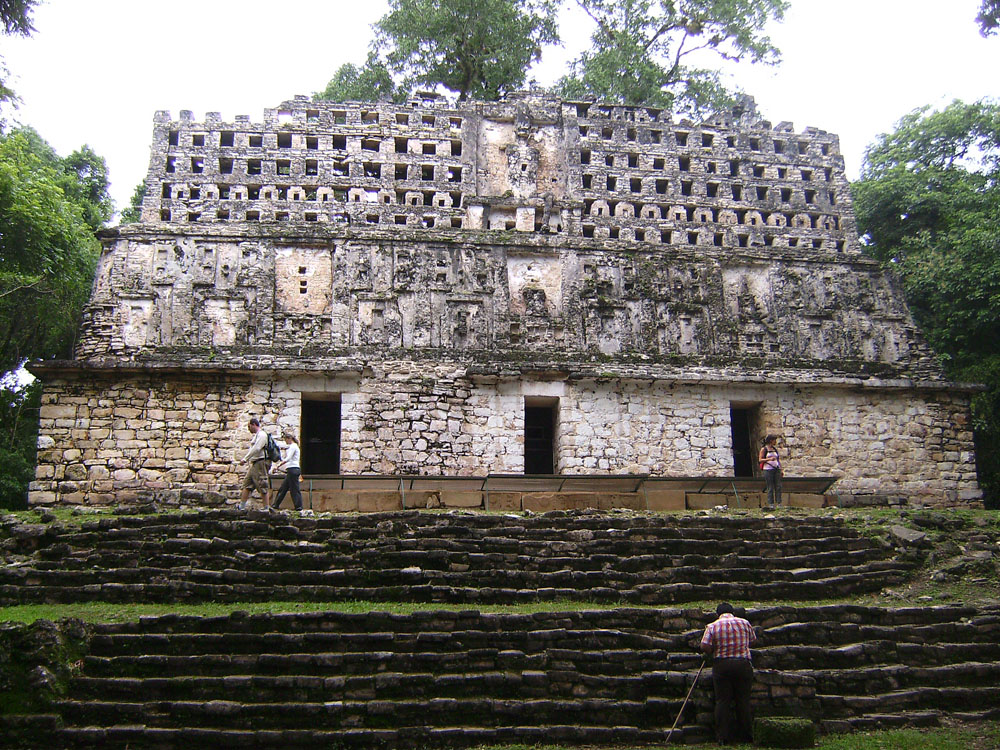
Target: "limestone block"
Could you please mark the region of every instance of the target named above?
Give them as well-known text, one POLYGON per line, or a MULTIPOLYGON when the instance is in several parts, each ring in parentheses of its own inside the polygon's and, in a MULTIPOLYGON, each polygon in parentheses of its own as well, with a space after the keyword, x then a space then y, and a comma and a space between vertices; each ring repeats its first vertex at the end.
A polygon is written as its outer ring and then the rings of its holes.
POLYGON ((444 507, 465 508, 479 508, 483 507, 483 493, 476 491, 452 491, 442 490, 440 493, 441 502, 444 507))
POLYGON ((51 505, 57 503, 57 497, 56 493, 48 491, 33 491, 29 493, 28 502, 29 500, 29 505, 51 505))
POLYGON ((72 405, 52 404, 43 404, 40 408, 40 419, 48 419, 63 420, 68 419, 73 420, 76 416, 77 407, 72 405))
POLYGON ((661 511, 686 510, 686 492, 683 490, 652 490, 646 492, 646 496, 648 504, 648 509, 654 511, 661 511))
POLYGON ((765 497, 764 493, 754 492, 748 492, 744 493, 739 493, 739 503, 735 495, 729 495, 729 506, 736 508, 740 507, 745 508, 760 508, 765 501, 765 497))
POLYGON ((646 502, 644 496, 640 493, 596 493, 598 502, 597 507, 604 510, 615 509, 645 510, 646 502))
MULTIPOLYGON (((402 510, 402 499, 398 491, 359 491, 357 494, 357 510, 361 512, 376 512, 398 510, 402 510)), ((426 505, 426 496, 424 496, 424 502, 426 505)), ((426 493, 413 493, 424 495, 426 493)))
POLYGON ((490 492, 484 499, 487 509, 491 511, 510 512, 522 511, 522 494, 518 492, 490 492))
MULTIPOLYGON (((354 512, 358 510, 358 495, 357 491, 316 489, 311 492, 312 509, 317 512, 354 512)), ((303 501, 306 507, 309 503, 309 496, 304 492, 303 501)))
POLYGON ((790 507, 809 508, 820 508, 825 506, 825 496, 820 494, 804 493, 783 493, 784 502, 790 507))
MULTIPOLYGON (((398 492, 394 493, 400 500, 399 508, 402 509, 404 503, 407 508, 427 508, 440 507, 440 503, 439 492, 435 490, 415 490, 405 492, 405 496, 401 497, 398 492)), ((390 508, 379 508, 379 510, 392 510, 397 508, 392 507, 390 508)))
POLYGON ((729 498, 726 494, 703 493, 686 493, 686 501, 688 509, 696 510, 701 509, 710 509, 719 506, 728 506, 729 502, 729 498))
POLYGON ((82 481, 88 478, 87 468, 81 464, 71 464, 66 467, 65 475, 67 479, 78 481, 82 481))

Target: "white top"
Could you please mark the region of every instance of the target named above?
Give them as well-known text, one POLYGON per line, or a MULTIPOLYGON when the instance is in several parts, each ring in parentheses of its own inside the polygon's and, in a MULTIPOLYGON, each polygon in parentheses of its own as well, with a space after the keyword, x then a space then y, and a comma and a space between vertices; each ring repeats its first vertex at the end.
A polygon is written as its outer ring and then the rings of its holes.
POLYGON ((300 468, 300 449, 297 443, 290 441, 286 443, 285 453, 283 462, 285 469, 300 468))

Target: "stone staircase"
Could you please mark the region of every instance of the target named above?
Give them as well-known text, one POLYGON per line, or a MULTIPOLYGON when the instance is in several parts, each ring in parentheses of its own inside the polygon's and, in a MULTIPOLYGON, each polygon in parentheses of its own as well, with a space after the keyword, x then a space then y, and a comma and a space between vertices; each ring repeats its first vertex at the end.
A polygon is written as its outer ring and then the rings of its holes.
POLYGON ((221 510, 162 515, 109 517, 74 525, 5 523, 0 528, 0 543, 6 564, 0 570, 0 605, 48 602, 340 601, 351 600, 486 604, 565 600, 654 605, 714 599, 807 600, 876 591, 904 580, 920 558, 896 553, 892 547, 861 535, 838 520, 824 517, 724 517, 561 511, 531 516, 411 512, 314 517, 221 510))
MULTIPOLYGON (((409 614, 332 612, 208 617, 169 615, 86 627, 80 659, 58 699, 36 714, 0 715, 0 748, 365 748, 462 747, 506 743, 629 746, 663 742, 702 661, 696 642, 713 615, 700 609, 662 608, 684 602, 736 599, 762 602, 748 615, 759 632, 754 703, 757 714, 809 717, 829 732, 938 723, 943 715, 973 720, 1000 718, 1000 608, 944 607, 892 609, 842 605, 766 605, 873 592, 906 579, 921 558, 864 536, 830 516, 670 515, 626 512, 562 511, 536 515, 408 512, 310 517, 216 510, 168 514, 102 517, 81 524, 0 522, 0 603, 316 600, 358 600, 485 604, 570 600, 609 603, 614 609, 505 614, 433 609, 409 614)), ((706 669, 671 743, 707 740, 711 736, 713 694, 706 669)))
MULTIPOLYGON (((171 748, 467 747, 487 743, 635 744, 663 742, 702 660, 692 649, 712 614, 694 610, 626 608, 613 610, 519 614, 431 611, 404 615, 323 613, 221 617, 161 616, 126 624, 95 626, 79 671, 48 717, 38 717, 34 741, 48 747, 171 748)), ((748 613, 759 632, 754 701, 756 714, 810 717, 827 731, 935 724, 944 713, 971 720, 1000 717, 1000 610, 959 607, 889 609, 836 605, 762 608, 748 613)), ((707 670, 695 689, 675 742, 709 740, 713 695, 707 670)))

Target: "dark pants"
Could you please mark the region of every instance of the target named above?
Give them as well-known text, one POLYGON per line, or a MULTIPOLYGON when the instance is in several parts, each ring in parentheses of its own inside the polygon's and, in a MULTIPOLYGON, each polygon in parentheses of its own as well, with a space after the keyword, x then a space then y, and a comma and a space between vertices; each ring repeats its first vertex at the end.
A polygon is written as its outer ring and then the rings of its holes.
POLYGON ((295 510, 302 511, 302 498, 299 483, 301 472, 301 468, 288 468, 284 480, 273 503, 273 508, 278 509, 286 494, 290 492, 295 510))
POLYGON ((767 502, 771 505, 776 506, 781 504, 782 496, 782 475, 780 469, 767 469, 763 471, 767 496, 767 502))
POLYGON ((752 718, 750 701, 753 672, 751 662, 745 658, 715 659, 712 669, 715 697, 715 725, 717 742, 724 743, 739 741, 752 741, 752 718), (734 700, 736 709, 734 718, 731 704, 734 700))

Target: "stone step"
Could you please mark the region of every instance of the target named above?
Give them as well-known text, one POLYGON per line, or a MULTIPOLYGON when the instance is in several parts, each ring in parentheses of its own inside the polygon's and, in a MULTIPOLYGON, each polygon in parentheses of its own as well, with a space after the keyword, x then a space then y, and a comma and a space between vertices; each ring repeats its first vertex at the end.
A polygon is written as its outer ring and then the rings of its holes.
POLYGON ((942 713, 933 709, 923 711, 903 711, 896 713, 876 713, 846 718, 823 718, 818 721, 820 729, 825 733, 842 733, 865 732, 911 727, 935 727, 941 725, 942 713))
POLYGON ((539 679, 550 671, 616 677, 648 673, 663 673, 665 682, 677 681, 677 675, 696 669, 700 660, 688 659, 674 663, 669 653, 660 651, 632 651, 628 649, 587 652, 559 649, 554 654, 545 652, 528 653, 514 650, 492 651, 484 649, 470 652, 444 652, 437 650, 398 652, 383 650, 366 652, 257 654, 234 655, 224 654, 201 654, 189 655, 149 654, 110 656, 86 656, 83 660, 83 675, 90 677, 179 677, 243 675, 350 676, 386 672, 459 672, 473 674, 489 672, 537 673, 539 679))
POLYGON ((487 699, 477 697, 422 700, 368 700, 313 702, 245 703, 226 700, 206 701, 143 701, 139 702, 60 700, 53 703, 69 726, 139 724, 147 726, 174 726, 243 729, 293 729, 304 726, 320 729, 429 727, 546 725, 559 722, 573 725, 614 727, 620 725, 660 729, 672 711, 678 710, 684 697, 669 701, 631 701, 588 698, 578 699, 487 699))
POLYGON ((863 642, 893 642, 898 644, 911 643, 923 645, 944 642, 991 643, 1000 641, 1000 616, 978 618, 967 622, 938 622, 927 624, 912 624, 880 625, 837 622, 796 622, 766 628, 768 643, 772 645, 807 644, 818 644, 830 647, 842 646, 863 642))
POLYGON ((868 668, 842 669, 788 670, 786 674, 793 673, 814 678, 817 692, 842 695, 858 695, 883 694, 912 688, 957 687, 990 687, 1000 684, 1000 663, 965 662, 932 667, 887 663, 868 668))
MULTIPOLYGON (((479 697, 495 699, 572 698, 594 698, 639 701, 654 697, 664 700, 676 700, 679 705, 694 674, 672 673, 668 681, 666 672, 634 672, 615 675, 581 673, 567 667, 546 671, 523 671, 512 669, 501 671, 421 672, 385 672, 339 675, 333 672, 323 675, 279 674, 207 677, 193 675, 170 677, 116 677, 112 678, 76 677, 70 687, 73 698, 108 701, 130 701, 141 695, 144 701, 197 701, 224 700, 249 703, 282 702, 322 703, 331 701, 400 700, 479 697)), ((447 664, 451 669, 463 665, 447 664)))
MULTIPOLYGON (((48 585, 27 577, 16 585, 0 584, 0 605, 7 606, 30 603, 67 603, 91 601, 130 602, 225 601, 229 602, 279 600, 290 601, 386 601, 467 604, 512 604, 565 599, 576 601, 615 602, 624 604, 659 605, 713 599, 750 599, 761 601, 780 599, 815 599, 874 591, 905 580, 906 572, 872 571, 817 579, 761 583, 735 582, 722 580, 704 584, 690 583, 654 583, 638 582, 633 586, 616 587, 605 581, 589 579, 585 575, 563 576, 558 580, 512 581, 487 579, 482 586, 465 586, 460 574, 447 578, 426 576, 421 573, 401 571, 398 585, 355 586, 348 584, 284 584, 273 582, 283 574, 254 574, 241 571, 219 572, 218 583, 202 583, 188 580, 183 576, 159 582, 131 583, 102 582, 106 577, 96 572, 89 583, 84 580, 68 581, 58 576, 59 584, 48 585)), ((332 570, 325 577, 332 580, 348 576, 332 570)))
POLYGON ((816 694, 825 719, 928 710, 940 711, 990 709, 1000 704, 1000 688, 994 684, 989 686, 955 687, 917 687, 875 694, 855 695, 816 694))
MULTIPOLYGON (((556 743, 565 745, 642 746, 665 742, 669 728, 642 728, 620 724, 613 727, 558 724, 530 726, 513 724, 505 727, 488 727, 464 725, 451 727, 406 727, 398 729, 377 729, 347 728, 339 730, 305 729, 261 730, 235 730, 212 728, 163 728, 121 725, 109 727, 69 727, 58 733, 54 747, 88 749, 98 747, 114 750, 161 750, 165 748, 183 748, 187 750, 217 750, 221 748, 253 748, 257 750, 283 750, 287 748, 340 748, 347 750, 358 748, 463 748, 487 745, 521 744, 530 746, 556 743)), ((709 735, 702 726, 677 727, 670 742, 688 744, 706 740, 709 735)))
MULTIPOLYGON (((333 584, 345 586, 387 586, 425 584, 454 587, 551 588, 580 588, 610 587, 625 590, 639 585, 688 583, 696 585, 751 583, 761 580, 762 574, 759 568, 721 568, 694 566, 655 568, 632 572, 612 566, 599 570, 562 569, 550 572, 494 568, 441 570, 416 567, 400 568, 390 566, 388 562, 380 569, 351 566, 346 568, 326 567, 312 570, 286 569, 273 565, 262 571, 237 567, 222 569, 206 569, 195 567, 156 568, 147 564, 142 567, 38 570, 27 566, 0 571, 0 585, 84 586, 100 583, 130 584, 182 579, 193 584, 244 583, 260 586, 282 586, 333 584)), ((849 566, 801 568, 767 571, 770 584, 813 582, 838 578, 858 579, 873 574, 904 575, 909 571, 890 562, 878 562, 849 566)))
POLYGON ((789 670, 828 669, 857 669, 877 664, 894 663, 904 663, 913 667, 933 666, 968 662, 1000 662, 1000 643, 989 642, 977 643, 939 643, 931 644, 897 643, 893 641, 866 641, 833 648, 821 646, 802 645, 774 646, 754 649, 754 662, 758 667, 789 670))
MULTIPOLYGON (((202 654, 259 655, 267 654, 363 652, 375 650, 407 653, 432 649, 444 653, 483 649, 494 652, 504 649, 521 649, 542 651, 554 648, 564 650, 595 650, 640 648, 650 642, 651 638, 615 630, 593 629, 579 630, 560 628, 543 630, 525 630, 501 633, 483 630, 472 630, 405 632, 394 631, 339 633, 246 633, 240 632, 149 634, 95 634, 90 640, 90 654, 94 656, 139 654, 196 655, 202 654)), ((682 645, 678 640, 663 640, 659 643, 682 645)))
POLYGON ((511 569, 545 572, 564 570, 604 570, 610 567, 625 573, 682 568, 711 569, 737 572, 749 569, 781 572, 803 569, 828 569, 866 565, 910 566, 904 563, 895 563, 885 550, 870 548, 855 550, 834 549, 829 551, 779 557, 747 554, 709 555, 687 554, 626 554, 614 555, 582 552, 576 555, 545 556, 508 553, 435 551, 420 549, 371 555, 367 549, 355 555, 339 551, 316 551, 298 544, 286 551, 257 552, 250 555, 220 554, 201 552, 184 555, 145 550, 134 550, 64 553, 51 560, 37 560, 29 567, 36 571, 67 571, 99 569, 134 568, 139 558, 146 568, 193 567, 212 570, 235 569, 293 570, 312 571, 344 567, 403 568, 416 566, 427 569, 448 570, 458 565, 481 570, 511 569))

